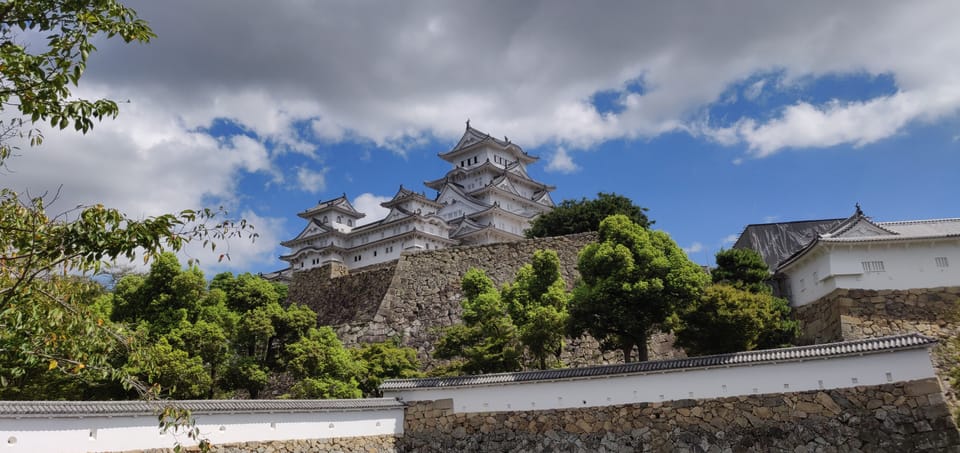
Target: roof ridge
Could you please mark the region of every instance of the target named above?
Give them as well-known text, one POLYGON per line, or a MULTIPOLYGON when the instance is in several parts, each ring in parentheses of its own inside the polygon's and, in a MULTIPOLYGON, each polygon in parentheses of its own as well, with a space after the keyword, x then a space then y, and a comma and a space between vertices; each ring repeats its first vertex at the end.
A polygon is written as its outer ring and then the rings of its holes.
POLYGON ((908 220, 891 221, 879 222, 874 222, 880 225, 893 225, 916 224, 928 223, 943 222, 960 222, 960 217, 953 218, 946 218, 930 219, 908 220))

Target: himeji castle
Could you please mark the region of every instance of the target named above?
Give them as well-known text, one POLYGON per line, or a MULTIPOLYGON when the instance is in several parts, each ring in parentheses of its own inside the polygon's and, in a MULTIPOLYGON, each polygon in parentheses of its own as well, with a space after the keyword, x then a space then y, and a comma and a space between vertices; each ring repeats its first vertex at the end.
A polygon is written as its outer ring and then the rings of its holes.
POLYGON ((293 271, 305 270, 331 263, 343 263, 349 270, 397 259, 402 252, 440 249, 452 246, 483 244, 520 240, 533 219, 555 206, 550 194, 555 187, 533 180, 527 172, 527 165, 539 160, 508 139, 498 139, 471 127, 468 120, 464 134, 454 148, 438 155, 453 166, 442 178, 424 182, 425 186, 438 192, 435 198, 401 187, 394 197, 380 205, 391 210, 383 219, 359 226, 365 215, 354 208, 345 195, 321 203, 298 214, 308 223, 298 236, 280 244, 291 249, 290 253, 281 257, 293 271))

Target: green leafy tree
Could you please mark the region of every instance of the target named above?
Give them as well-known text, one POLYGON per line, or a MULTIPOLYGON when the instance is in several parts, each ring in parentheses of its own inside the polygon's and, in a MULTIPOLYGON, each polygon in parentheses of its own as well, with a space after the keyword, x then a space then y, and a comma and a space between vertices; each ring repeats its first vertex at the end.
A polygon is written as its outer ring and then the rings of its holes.
POLYGON ((343 345, 330 327, 325 326, 318 328, 311 328, 306 335, 287 347, 287 368, 299 381, 291 390, 291 395, 296 398, 359 398, 363 396, 359 384, 360 377, 365 372, 363 363, 357 361, 343 345))
POLYGON ((519 334, 509 314, 507 307, 489 277, 480 269, 470 269, 462 278, 462 287, 464 298, 462 302, 463 312, 462 318, 464 323, 448 327, 438 342, 433 355, 437 358, 447 360, 458 359, 448 371, 476 374, 517 371, 522 369, 522 347, 519 342, 519 334))
POLYGON ((717 266, 710 272, 713 283, 722 283, 732 285, 755 293, 770 292, 770 287, 764 283, 770 276, 769 268, 759 253, 750 249, 734 249, 720 250, 715 256, 717 266))
POLYGON ((635 205, 629 198, 613 193, 598 193, 597 198, 593 200, 583 198, 579 201, 573 200, 564 200, 552 210, 536 218, 525 233, 528 238, 556 236, 591 231, 597 231, 601 222, 607 217, 618 214, 627 216, 635 223, 645 228, 649 228, 654 222, 648 219, 646 215, 648 209, 635 205))
POLYGON ((359 348, 351 350, 356 360, 364 364, 365 372, 360 381, 360 388, 365 396, 381 396, 379 389, 380 384, 386 379, 401 379, 423 377, 423 373, 419 371, 421 365, 415 349, 408 347, 402 347, 397 339, 382 342, 365 344, 359 348))
POLYGON ((679 321, 676 330, 676 344, 684 349, 687 354, 691 356, 734 352, 779 347, 789 343, 799 332, 798 322, 790 318, 788 305, 784 299, 775 298, 769 292, 755 293, 726 284, 715 284, 708 287, 698 302, 685 313, 678 316, 679 321))
POLYGON ((209 393, 212 384, 210 376, 204 367, 203 360, 199 357, 191 357, 188 352, 174 347, 164 337, 154 344, 134 350, 126 366, 129 373, 140 377, 141 380, 159 386, 159 390, 164 391, 176 399, 192 399, 204 397, 209 393))
POLYGON ((698 265, 692 262, 665 232, 647 230, 621 214, 606 218, 600 225, 598 242, 587 246, 580 252, 578 266, 582 279, 575 288, 570 307, 569 333, 575 337, 587 332, 599 341, 604 349, 621 349, 627 362, 631 361, 633 348, 639 348, 639 361, 647 360, 647 340, 655 330, 668 328, 666 323, 671 316, 696 302, 709 278, 698 265))
MULTIPOLYGON (((5 111, 12 107, 25 117, 0 124, 14 135, 27 135, 35 145, 42 139, 35 129, 23 134, 17 131, 26 124, 47 120, 55 127, 63 129, 71 125, 78 131, 87 132, 93 127, 93 120, 116 117, 119 110, 115 102, 107 99, 93 100, 76 99, 71 96, 71 87, 78 84, 87 64, 90 54, 96 50, 93 42, 98 36, 117 37, 126 42, 146 42, 155 36, 147 24, 136 16, 136 12, 113 0, 8 0, 0 6, 0 109, 5 111), (44 40, 24 38, 28 35, 42 36, 44 40)), ((10 156, 13 149, 6 140, 0 146, 0 163, 10 156)))
POLYGON ((168 335, 171 346, 187 352, 192 357, 199 357, 202 361, 204 369, 208 372, 210 384, 208 394, 204 397, 213 398, 215 391, 218 387, 225 367, 231 357, 229 336, 220 325, 202 320, 197 320, 196 323, 186 323, 168 335))
POLYGON ((533 255, 532 262, 520 268, 513 284, 507 285, 503 288, 501 295, 507 305, 511 318, 518 328, 521 342, 533 357, 538 368, 545 370, 548 366, 548 358, 553 357, 555 363, 559 363, 559 356, 563 348, 564 329, 567 322, 567 304, 570 297, 560 271, 560 259, 554 250, 538 250, 533 255))

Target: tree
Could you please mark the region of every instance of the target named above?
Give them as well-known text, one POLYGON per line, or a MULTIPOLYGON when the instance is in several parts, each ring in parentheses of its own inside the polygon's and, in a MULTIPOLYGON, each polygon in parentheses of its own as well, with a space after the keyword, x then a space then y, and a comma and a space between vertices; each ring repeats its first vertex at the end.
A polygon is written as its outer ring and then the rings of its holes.
MULTIPOLYGON (((76 130, 87 133, 93 126, 93 120, 116 116, 119 110, 115 102, 107 99, 92 100, 72 99, 70 85, 77 85, 86 67, 89 55, 96 49, 92 42, 98 36, 119 37, 126 42, 147 42, 155 36, 145 21, 138 18, 135 11, 113 0, 9 0, 0 5, 0 101, 0 111, 12 107, 27 119, 15 119, 0 127, 13 132, 7 135, 28 135, 33 144, 39 144, 41 138, 35 129, 25 134, 17 132, 25 123, 49 121, 52 126, 63 129, 72 124, 76 130), (21 36, 27 34, 46 37, 45 43, 21 36)), ((0 163, 10 156, 14 148, 5 140, 0 146, 0 163)))
POLYGON ((674 325, 677 338, 676 344, 681 347, 690 355, 714 354, 780 347, 790 344, 799 333, 799 323, 792 318, 789 305, 785 299, 774 297, 771 289, 765 282, 769 277, 768 267, 759 254, 751 249, 720 250, 716 255, 717 267, 710 273, 713 283, 696 303, 674 318, 674 325))
POLYGON ((359 378, 365 371, 362 363, 357 361, 338 339, 332 328, 325 326, 318 328, 311 328, 305 336, 287 347, 287 368, 297 378, 301 380, 290 391, 295 398, 359 398, 363 395, 359 385, 359 378))
POLYGON ((713 283, 723 283, 735 286, 755 293, 770 292, 770 288, 764 283, 770 276, 769 268, 759 253, 750 249, 734 249, 720 250, 715 256, 717 267, 710 272, 713 283))
POLYGON ((192 357, 185 351, 173 347, 164 337, 157 342, 147 347, 135 349, 126 367, 128 372, 133 375, 139 376, 142 380, 159 386, 158 391, 164 391, 176 399, 193 399, 202 397, 208 394, 212 384, 210 376, 204 368, 203 361, 200 357, 192 357))
POLYGON ((693 356, 697 355, 716 354, 770 348, 781 347, 796 337, 799 331, 799 323, 789 317, 789 307, 784 299, 774 297, 769 293, 755 293, 726 284, 715 284, 708 287, 698 302, 686 312, 678 316, 678 324, 676 328, 676 344, 684 349, 687 354, 693 356))
POLYGON ((599 341, 604 349, 622 349, 627 362, 632 361, 632 350, 639 346, 639 361, 647 360, 647 339, 654 330, 667 328, 666 321, 675 313, 694 303, 700 295, 709 278, 699 266, 689 260, 683 252, 665 232, 651 231, 620 214, 606 218, 600 225, 598 242, 587 246, 580 252, 578 266, 582 279, 575 288, 570 306, 570 321, 568 332, 573 336, 580 336, 586 331, 599 341))
POLYGON ((574 200, 564 200, 552 210, 537 217, 525 233, 528 238, 555 236, 592 231, 597 231, 602 220, 612 215, 620 214, 626 216, 635 223, 644 228, 649 228, 654 222, 648 219, 645 213, 648 209, 634 204, 629 198, 613 193, 604 193, 600 192, 595 200, 582 199, 578 201, 574 200))
POLYGON ((491 281, 482 270, 473 268, 467 271, 462 280, 462 287, 464 298, 461 304, 463 308, 462 318, 464 323, 448 327, 436 345, 434 356, 441 359, 459 359, 449 371, 476 374, 517 371, 522 368, 521 360, 522 356, 517 329, 510 316, 506 305, 491 281))
POLYGON ((506 285, 501 292, 502 299, 506 302, 510 316, 519 330, 520 340, 534 358, 538 368, 545 370, 548 366, 548 359, 551 355, 558 361, 563 346, 564 328, 567 322, 567 304, 570 298, 560 272, 560 259, 554 250, 536 250, 531 262, 520 268, 513 284, 506 285))
POLYGON ((382 396, 379 390, 380 384, 386 379, 402 379, 422 377, 423 373, 419 371, 420 365, 415 348, 402 347, 397 338, 382 342, 365 344, 359 348, 351 350, 355 359, 363 364, 366 371, 360 382, 360 388, 365 396, 382 396))

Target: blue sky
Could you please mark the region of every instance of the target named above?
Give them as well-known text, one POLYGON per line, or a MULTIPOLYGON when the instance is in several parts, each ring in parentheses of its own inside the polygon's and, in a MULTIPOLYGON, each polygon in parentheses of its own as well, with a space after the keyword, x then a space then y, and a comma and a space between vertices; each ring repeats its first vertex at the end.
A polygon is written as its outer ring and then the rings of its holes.
POLYGON ((62 186, 61 209, 101 202, 138 217, 187 208, 222 205, 255 224, 262 237, 255 243, 230 242, 231 262, 217 263, 214 256, 191 247, 183 256, 197 258, 206 271, 265 272, 282 268, 280 241, 295 236, 305 224, 295 213, 344 192, 375 220, 377 203, 393 195, 400 185, 435 195, 421 183, 441 176, 450 168, 436 156, 457 142, 468 117, 473 127, 511 140, 542 159, 528 169, 535 178, 556 186, 555 200, 595 196, 600 191, 628 195, 699 264, 712 264, 714 252, 731 243, 746 224, 848 216, 859 202, 867 214, 883 221, 960 216, 960 5, 956 2, 808 2, 772 6, 765 2, 655 4, 610 2, 603 8, 573 2, 456 4, 452 2, 367 3, 178 1, 129 3, 153 26, 159 38, 143 46, 102 40, 76 95, 122 99, 120 118, 99 125, 87 136, 48 130, 45 144, 11 161, 4 184, 34 193, 62 186))

